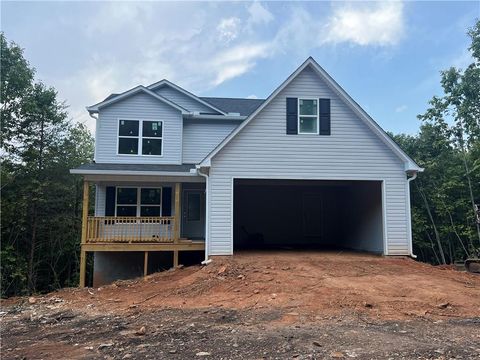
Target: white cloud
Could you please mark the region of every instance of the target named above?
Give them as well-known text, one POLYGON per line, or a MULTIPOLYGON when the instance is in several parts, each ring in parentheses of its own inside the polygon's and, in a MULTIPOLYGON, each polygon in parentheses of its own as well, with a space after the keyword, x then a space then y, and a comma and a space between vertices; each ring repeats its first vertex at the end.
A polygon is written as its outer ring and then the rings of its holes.
POLYGON ((395 112, 399 113, 404 111, 408 108, 407 105, 402 105, 398 106, 396 109, 395 107, 395 112))
POLYGON ((217 31, 221 40, 228 43, 237 38, 240 32, 241 28, 241 20, 237 17, 231 17, 222 19, 217 27, 217 31))
MULTIPOLYGON (((64 42, 76 42, 74 56, 62 51, 67 70, 61 74, 53 69, 47 81, 58 88, 59 92, 71 106, 70 113, 79 121, 87 121, 93 128, 93 122, 83 108, 104 99, 111 92, 121 92, 139 84, 147 85, 161 79, 166 78, 191 91, 200 95, 204 92, 251 71, 263 59, 288 54, 289 61, 298 62, 310 55, 312 50, 340 42, 351 42, 362 45, 391 45, 395 34, 400 34, 403 27, 402 5, 397 3, 391 4, 375 3, 356 5, 334 5, 331 12, 326 5, 292 3, 276 8, 282 15, 274 16, 270 9, 278 5, 255 2, 247 4, 240 2, 221 3, 177 2, 96 2, 89 5, 89 17, 82 16, 81 26, 75 27, 74 40, 70 28, 65 34, 64 42), (69 56, 75 60, 70 65, 69 56), (188 23, 184 21, 188 13, 188 23)), ((63 24, 67 26, 77 23, 80 15, 71 14, 63 24)))
POLYGON ((93 17, 94 21, 89 22, 86 28, 87 33, 91 36, 105 35, 127 30, 129 31, 140 31, 144 30, 144 25, 146 21, 151 19, 154 14, 152 3, 146 2, 135 2, 115 1, 115 2, 106 2, 93 17))
POLYGON ((253 25, 258 24, 267 24, 271 22, 274 18, 273 14, 259 2, 255 1, 248 7, 248 11, 250 15, 248 22, 253 25))
POLYGON ((344 4, 335 8, 328 24, 328 31, 325 41, 336 43, 343 42, 349 42, 360 45, 393 45, 397 43, 402 36, 404 31, 403 4, 400 2, 380 2, 366 5, 364 4, 344 4))
POLYGON ((252 95, 249 95, 245 98, 250 99, 258 99, 258 96, 254 94, 250 94, 252 95))
POLYGON ((243 74, 255 66, 256 60, 270 56, 268 44, 241 44, 221 53, 213 60, 213 66, 216 70, 216 76, 212 83, 214 87, 228 80, 243 74))

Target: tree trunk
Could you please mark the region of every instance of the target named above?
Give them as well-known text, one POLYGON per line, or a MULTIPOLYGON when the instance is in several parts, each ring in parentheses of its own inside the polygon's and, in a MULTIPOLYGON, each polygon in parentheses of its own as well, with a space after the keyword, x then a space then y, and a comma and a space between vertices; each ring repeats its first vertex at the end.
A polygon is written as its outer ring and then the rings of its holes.
POLYGON ((32 217, 32 229, 30 245, 31 245, 30 250, 28 268, 28 284, 29 292, 31 293, 35 291, 36 280, 35 277, 35 268, 34 264, 35 260, 36 235, 37 229, 37 212, 36 205, 34 202, 33 206, 32 217))
POLYGON ((453 219, 451 213, 446 206, 444 201, 442 201, 444 207, 449 217, 450 222, 454 233, 465 253, 468 258, 470 255, 467 249, 464 245, 463 242, 456 229, 456 227, 453 221, 453 219))
POLYGON ((476 226, 478 240, 480 246, 480 224, 476 221, 477 213, 475 207, 475 201, 473 193, 472 185, 470 176, 470 172, 467 161, 464 146, 463 148, 463 144, 462 147, 461 145, 463 162, 465 169, 465 173, 469 190, 470 200, 474 217, 473 216, 476 226))
POLYGON ((444 265, 446 264, 445 254, 444 253, 440 239, 439 233, 432 215, 427 199, 423 191, 417 184, 417 182, 415 182, 416 185, 422 198, 425 205, 428 216, 432 224, 432 226, 434 230, 436 240, 440 255, 441 260, 444 265))

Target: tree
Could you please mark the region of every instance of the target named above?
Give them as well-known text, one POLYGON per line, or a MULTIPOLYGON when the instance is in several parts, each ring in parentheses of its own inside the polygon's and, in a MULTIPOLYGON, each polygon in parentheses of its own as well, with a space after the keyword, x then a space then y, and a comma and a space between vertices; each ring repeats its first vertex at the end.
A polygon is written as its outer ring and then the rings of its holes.
POLYGON ((446 263, 464 259, 477 253, 480 247, 480 231, 474 208, 475 203, 480 201, 480 24, 479 20, 468 32, 472 42, 469 48, 474 61, 464 71, 453 67, 441 73, 441 83, 444 95, 433 97, 426 112, 418 117, 422 122, 419 134, 415 136, 399 135, 393 137, 425 170, 412 184, 412 221, 414 246, 422 260, 434 263, 446 263))
POLYGON ((471 208, 469 220, 476 228, 476 237, 480 246, 480 225, 476 220, 475 202, 478 197, 478 193, 474 187, 474 182, 478 183, 480 179, 480 166, 479 159, 471 157, 472 149, 477 148, 480 140, 480 20, 468 32, 472 42, 469 48, 474 61, 464 70, 453 67, 441 73, 441 83, 444 93, 442 97, 434 96, 429 103, 430 105, 425 114, 418 116, 422 121, 432 124, 445 134, 452 146, 460 151, 466 185, 468 189, 471 208))
POLYGON ((23 52, 16 44, 7 42, 4 35, 0 33, 2 48, 2 80, 1 84, 2 104, 2 150, 4 157, 2 168, 2 237, 1 254, 2 296, 50 290, 75 283, 77 275, 80 232, 79 211, 81 200, 81 180, 70 175, 68 170, 91 160, 93 152, 93 138, 84 125, 72 123, 68 118, 66 105, 58 101, 56 90, 34 80, 34 70, 23 57, 23 52))

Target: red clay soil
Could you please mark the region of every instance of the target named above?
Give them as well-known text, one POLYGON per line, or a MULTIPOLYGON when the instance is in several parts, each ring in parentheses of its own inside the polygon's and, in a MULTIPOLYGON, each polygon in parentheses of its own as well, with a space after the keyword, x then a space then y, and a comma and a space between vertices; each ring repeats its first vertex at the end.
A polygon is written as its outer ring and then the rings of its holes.
POLYGON ((241 252, 231 257, 214 257, 212 263, 205 267, 197 266, 178 269, 151 275, 144 279, 122 281, 101 288, 77 289, 67 289, 45 296, 62 299, 72 309, 83 309, 96 313, 119 313, 130 310, 171 308, 178 309, 194 309, 214 307, 233 309, 279 309, 286 315, 280 320, 287 322, 300 315, 312 320, 325 319, 348 313, 386 320, 405 319, 410 317, 447 318, 471 318, 480 316, 480 276, 461 272, 447 268, 440 268, 405 258, 390 258, 356 253, 294 252, 241 252))

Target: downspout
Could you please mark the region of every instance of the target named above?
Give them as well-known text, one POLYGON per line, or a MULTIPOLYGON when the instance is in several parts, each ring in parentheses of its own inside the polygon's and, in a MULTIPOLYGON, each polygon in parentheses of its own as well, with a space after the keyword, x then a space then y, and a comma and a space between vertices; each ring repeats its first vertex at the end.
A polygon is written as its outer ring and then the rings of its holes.
POLYGON ((96 118, 89 110, 88 112, 90 117, 94 119, 95 121, 95 136, 94 141, 95 139, 94 150, 94 155, 93 162, 96 162, 97 145, 97 141, 98 123, 98 115, 96 118))
POLYGON ((411 177, 407 179, 407 195, 408 201, 407 206, 408 228, 409 251, 411 257, 415 259, 418 257, 413 253, 413 241, 412 230, 411 209, 410 188, 410 182, 415 179, 417 178, 417 172, 415 171, 411 177))
POLYGON ((198 174, 206 179, 206 184, 205 188, 206 194, 206 211, 205 218, 206 216, 205 223, 205 258, 202 264, 205 265, 209 264, 211 261, 208 256, 209 242, 209 211, 210 213, 209 204, 210 204, 209 197, 210 197, 209 192, 209 175, 206 173, 202 172, 200 167, 197 167, 197 172, 198 174))

